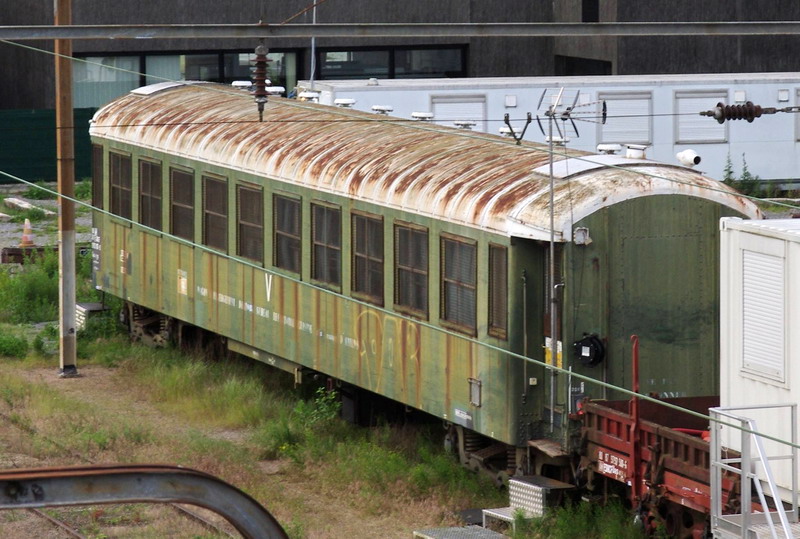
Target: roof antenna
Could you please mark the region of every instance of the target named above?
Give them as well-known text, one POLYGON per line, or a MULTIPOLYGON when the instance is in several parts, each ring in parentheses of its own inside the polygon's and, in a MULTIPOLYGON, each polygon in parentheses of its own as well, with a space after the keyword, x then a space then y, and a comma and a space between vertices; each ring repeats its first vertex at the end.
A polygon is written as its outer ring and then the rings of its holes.
POLYGON ((263 111, 268 100, 266 88, 267 84, 267 56, 268 50, 262 42, 255 48, 255 68, 253 74, 253 80, 255 88, 254 95, 255 102, 258 108, 259 118, 259 122, 263 122, 263 111))
POLYGON ((518 136, 511 125, 508 112, 504 116, 504 121, 508 129, 508 134, 515 140, 517 145, 521 145, 521 142, 528 127, 532 121, 532 117, 530 112, 528 112, 525 126, 523 127, 522 131, 518 136))

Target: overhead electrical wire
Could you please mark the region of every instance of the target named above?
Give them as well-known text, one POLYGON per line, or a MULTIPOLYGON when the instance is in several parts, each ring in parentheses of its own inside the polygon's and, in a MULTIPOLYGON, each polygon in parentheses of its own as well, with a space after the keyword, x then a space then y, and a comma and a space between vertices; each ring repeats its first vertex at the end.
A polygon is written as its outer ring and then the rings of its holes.
POLYGON ((752 434, 759 434, 762 438, 784 444, 800 450, 800 445, 775 437, 756 432, 735 424, 716 419, 708 415, 693 411, 632 390, 606 382, 523 355, 457 332, 403 314, 329 289, 325 287, 267 268, 249 260, 218 251, 208 246, 184 239, 165 231, 156 229, 96 207, 91 204, 73 197, 68 197, 44 186, 0 170, 0 175, 38 189, 99 213, 127 223, 135 228, 159 234, 168 239, 222 258, 242 264, 256 270, 270 274, 298 285, 331 295, 343 301, 353 303, 406 321, 439 333, 466 341, 479 347, 536 365, 557 373, 564 374, 600 387, 614 390, 626 395, 650 402, 703 419, 752 434))
MULTIPOLYGON (((570 376, 597 386, 612 390, 700 418, 752 434, 758 434, 762 437, 800 450, 800 445, 775 437, 755 432, 741 426, 716 419, 710 416, 677 406, 643 394, 543 362, 449 330, 366 302, 264 267, 247 260, 217 251, 211 248, 147 226, 95 207, 90 204, 72 197, 67 197, 45 187, 0 170, 0 175, 60 197, 99 213, 125 221, 138 228, 160 234, 172 240, 280 277, 296 284, 333 295, 343 300, 407 320, 428 329, 461 339, 483 348, 534 364, 549 370, 570 376)), ((30 50, 119 71, 169 82, 181 83, 186 82, 147 74, 114 66, 110 66, 6 40, 0 42, 30 50)), ((433 129, 422 125, 418 121, 384 117, 359 121, 406 125, 419 129, 433 129)), ((499 143, 504 141, 473 132, 455 131, 454 135, 499 143)), ((799 210, 800 207, 735 192, 735 196, 799 210)), ((241 95, 241 90, 199 84, 194 87, 205 90, 237 95, 241 95)), ((130 126, 184 125, 202 125, 232 123, 251 123, 243 121, 227 122, 210 122, 166 124, 131 124, 130 126)), ((690 183, 673 178, 668 178, 636 169, 636 173, 656 179, 683 184, 690 183)), ((665 114, 627 115, 618 117, 638 117, 696 115, 692 113, 665 114)), ((524 146, 525 150, 550 154, 549 147, 524 146)), ((731 194, 728 190, 709 186, 694 186, 699 188, 731 194)), ((630 171, 626 166, 604 164, 600 167, 630 171)), ((571 159, 582 160, 596 164, 588 158, 570 155, 571 159)), ((287 104, 300 108, 311 108, 301 102, 287 104)), ((333 108, 332 113, 346 114, 333 108)), ((321 0, 314 5, 318 5, 327 0, 321 0)), ((560 151, 553 149, 554 155, 560 151)))

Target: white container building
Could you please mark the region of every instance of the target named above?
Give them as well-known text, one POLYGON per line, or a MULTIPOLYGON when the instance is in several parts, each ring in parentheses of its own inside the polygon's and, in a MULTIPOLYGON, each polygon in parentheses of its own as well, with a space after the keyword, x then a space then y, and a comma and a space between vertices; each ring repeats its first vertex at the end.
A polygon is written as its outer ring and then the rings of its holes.
MULTIPOLYGON (((693 149, 701 159, 696 169, 722 180, 729 157, 735 178, 742 174, 745 160, 750 174, 781 183, 787 188, 800 181, 800 114, 779 113, 758 118, 751 123, 741 120, 719 123, 712 118, 699 115, 700 111, 712 110, 720 101, 726 105, 743 105, 749 101, 761 106, 781 108, 800 105, 800 73, 603 76, 439 79, 383 79, 328 81, 315 81, 314 90, 320 93, 319 102, 333 105, 336 99, 355 99, 354 109, 370 111, 374 105, 392 106, 391 115, 411 121, 414 112, 433 113, 433 122, 453 126, 455 121, 475 121, 473 130, 498 134, 504 125, 504 115, 509 114, 514 131, 521 132, 528 112, 535 118, 524 135, 526 140, 545 142, 545 136, 536 123, 536 115, 542 118, 555 90, 564 89, 563 104, 568 107, 577 104, 572 113, 577 131, 565 124, 568 147, 595 152, 599 144, 634 144, 646 146, 647 158, 678 164, 677 153, 693 149), (601 121, 602 104, 605 100, 608 116, 604 125, 601 121), (550 90, 544 104, 538 105, 545 90, 550 90)), ((300 89, 310 88, 309 81, 301 81, 300 89)))
MULTIPOLYGON (((721 223, 721 288, 720 403, 722 407, 786 406, 800 402, 800 219, 762 220, 744 220, 736 218, 722 218, 721 223)), ((792 435, 791 408, 774 408, 742 410, 741 415, 756 420, 759 432, 784 440, 790 440, 792 435)), ((784 500, 788 502, 792 476, 790 460, 772 462, 771 468, 784 500)), ((722 441, 723 446, 741 451, 741 436, 739 431, 724 426, 722 441)), ((791 454, 790 447, 765 439, 766 452, 770 457, 791 454)), ((796 418, 794 428, 799 429, 796 418)))

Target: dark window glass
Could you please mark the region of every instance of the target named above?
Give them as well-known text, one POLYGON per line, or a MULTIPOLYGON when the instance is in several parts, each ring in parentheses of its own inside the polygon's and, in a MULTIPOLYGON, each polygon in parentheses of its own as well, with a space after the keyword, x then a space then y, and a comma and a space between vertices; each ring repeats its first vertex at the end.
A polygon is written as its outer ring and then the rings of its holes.
POLYGON ((162 167, 160 163, 141 160, 139 164, 140 209, 140 220, 141 224, 160 231, 162 230, 162 167))
POLYGON ((104 179, 103 175, 104 169, 104 151, 102 146, 98 145, 92 145, 92 204, 94 208, 103 209, 103 183, 104 179))
POLYGON ((394 51, 394 78, 428 78, 459 77, 464 76, 463 51, 459 48, 450 48, 448 49, 398 49, 394 51))
POLYGON ((365 295, 372 301, 380 305, 383 305, 383 274, 384 260, 383 237, 383 220, 376 218, 371 218, 359 215, 353 215, 353 291, 365 295))
POLYGON ((171 233, 176 236, 190 241, 194 241, 194 196, 193 173, 186 172, 174 169, 170 169, 171 217, 171 233))
POLYGON ((398 307, 403 307, 423 316, 427 316, 428 310, 428 232, 424 230, 398 225, 395 228, 395 302, 398 307))
POLYGON ((336 285, 341 285, 341 218, 339 209, 320 205, 312 205, 312 279, 336 285))
POLYGON ((131 157, 114 153, 110 153, 109 163, 110 171, 110 209, 111 213, 130 220, 132 216, 132 164, 131 157))
POLYGON ((227 181, 208 177, 203 177, 203 243, 207 246, 227 252, 228 240, 228 198, 227 181))
POLYGON ((300 200, 277 195, 274 198, 274 266, 300 274, 301 266, 301 207, 300 200))
POLYGON ((582 22, 599 22, 599 0, 582 0, 582 22))
POLYGON ((507 326, 507 300, 508 288, 507 265, 507 249, 504 247, 491 245, 489 251, 489 333, 497 337, 506 338, 507 326))
POLYGON ((476 329, 476 301, 477 247, 474 243, 442 237, 442 318, 447 321, 472 330, 476 329))
POLYGON ((237 255, 245 257, 263 263, 263 199, 261 190, 238 185, 237 190, 237 236, 238 240, 237 255))
POLYGON ((320 78, 337 79, 357 79, 374 77, 381 78, 390 78, 390 50, 338 50, 322 52, 320 56, 320 78))

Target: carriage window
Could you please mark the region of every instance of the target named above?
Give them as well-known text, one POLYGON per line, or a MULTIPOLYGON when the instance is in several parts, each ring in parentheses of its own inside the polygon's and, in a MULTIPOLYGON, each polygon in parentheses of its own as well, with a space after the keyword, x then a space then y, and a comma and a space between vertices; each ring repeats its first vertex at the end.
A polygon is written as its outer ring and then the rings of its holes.
POLYGON ((427 317, 428 309, 428 235, 427 230, 398 225, 395 228, 395 302, 396 306, 410 311, 415 314, 427 317))
POLYGON ((94 208, 103 209, 103 188, 104 154, 103 146, 98 145, 92 145, 92 205, 94 208))
POLYGON ((441 243, 442 265, 442 319, 472 331, 476 328, 476 292, 477 270, 477 247, 475 243, 443 237, 441 243))
POLYGON ((227 253, 228 213, 228 198, 227 181, 203 176, 203 244, 227 253))
POLYGON ((311 277, 316 280, 336 285, 341 285, 341 213, 339 209, 321 205, 312 204, 312 272, 311 277))
POLYGON ((110 153, 109 165, 110 169, 109 173, 110 179, 110 209, 111 213, 127 219, 132 218, 132 166, 131 157, 115 153, 110 153))
POLYGON ((383 274, 384 260, 383 237, 383 221, 378 218, 371 218, 360 215, 353 215, 353 291, 365 295, 372 301, 380 305, 383 305, 383 274))
POLYGON ((190 241, 194 241, 194 202, 193 173, 170 169, 170 176, 171 220, 171 234, 190 241))
POLYGON ((141 224, 159 231, 162 231, 162 167, 160 163, 141 160, 139 164, 140 212, 140 219, 141 224))
POLYGON ((301 209, 300 200, 274 195, 274 242, 275 246, 274 261, 275 266, 300 274, 301 264, 301 209))
POLYGON ((237 255, 245 257, 263 263, 263 199, 261 190, 242 186, 237 186, 237 255))
POLYGON ((493 336, 505 339, 507 330, 507 296, 508 292, 507 287, 508 282, 507 273, 507 248, 490 244, 489 253, 489 334, 493 336))

